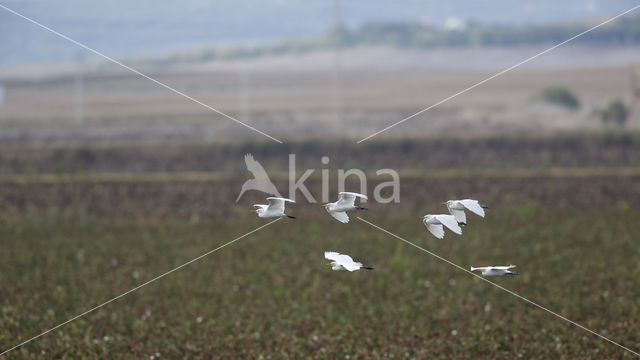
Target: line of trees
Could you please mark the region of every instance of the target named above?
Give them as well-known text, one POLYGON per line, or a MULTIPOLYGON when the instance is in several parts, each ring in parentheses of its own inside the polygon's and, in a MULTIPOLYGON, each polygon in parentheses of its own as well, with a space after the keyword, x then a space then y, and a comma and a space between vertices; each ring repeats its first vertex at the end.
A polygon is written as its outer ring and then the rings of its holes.
MULTIPOLYGON (((520 26, 510 25, 494 25, 471 22, 462 30, 444 30, 439 28, 412 23, 369 23, 355 30, 342 29, 343 33, 341 37, 346 45, 363 43, 374 44, 386 44, 404 47, 426 48, 441 46, 467 46, 471 45, 484 46, 555 43, 563 41, 592 27, 596 23, 525 25, 520 26)), ((617 44, 631 44, 640 43, 640 16, 634 16, 618 20, 586 35, 578 38, 573 41, 582 43, 617 44)))
MULTIPOLYGON (((320 49, 332 48, 336 46, 346 47, 362 45, 385 45, 403 48, 424 48, 462 46, 505 46, 556 43, 566 40, 592 27, 596 23, 548 24, 526 25, 495 25, 472 22, 457 30, 446 30, 440 27, 424 25, 419 23, 395 22, 375 22, 365 24, 353 30, 343 26, 331 28, 322 38, 287 40, 264 46, 246 47, 208 48, 195 52, 175 54, 158 62, 191 61, 207 61, 225 59, 247 58, 277 54, 303 52, 320 49)), ((640 16, 630 16, 618 20, 574 40, 577 43, 602 44, 640 44, 640 16)))

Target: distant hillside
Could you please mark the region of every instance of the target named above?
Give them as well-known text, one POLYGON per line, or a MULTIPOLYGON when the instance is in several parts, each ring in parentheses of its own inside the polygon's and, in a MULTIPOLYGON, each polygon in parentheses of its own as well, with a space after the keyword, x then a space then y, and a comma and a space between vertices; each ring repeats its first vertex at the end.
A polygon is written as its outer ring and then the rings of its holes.
MULTIPOLYGON (((383 45, 415 49, 441 47, 482 46, 508 46, 549 44, 562 42, 598 24, 601 20, 588 22, 521 25, 505 25, 485 24, 476 22, 464 23, 460 22, 452 29, 416 22, 377 22, 367 23, 352 30, 347 27, 335 27, 320 37, 304 39, 281 41, 269 45, 255 46, 223 47, 206 48, 193 52, 178 53, 162 59, 156 62, 197 61, 205 61, 254 57, 267 55, 302 52, 338 47, 350 47, 364 45, 383 45)), ((574 40, 573 43, 599 45, 629 45, 640 44, 640 15, 628 15, 574 40)))
MULTIPOLYGON (((330 1, 276 0, 194 0, 172 1, 140 0, 116 0, 93 2, 82 0, 3 0, 2 4, 77 40, 115 57, 152 57, 208 47, 264 46, 283 39, 304 39, 321 37, 334 23, 334 10, 330 1)), ((452 0, 445 1, 417 0, 398 2, 379 0, 341 0, 340 19, 347 29, 358 29, 351 35, 358 41, 369 41, 366 36, 373 36, 375 41, 395 42, 400 41, 377 36, 377 32, 391 30, 387 35, 391 37, 404 36, 406 30, 417 35, 407 41, 419 44, 431 41, 423 29, 411 30, 418 24, 429 24, 437 28, 459 21, 465 23, 476 21, 486 24, 540 24, 556 22, 570 22, 613 16, 638 4, 633 0, 562 0, 502 0, 498 1, 452 0), (398 24, 386 29, 389 24, 398 24)), ((87 52, 0 8, 0 64, 12 64, 28 62, 56 62, 68 60, 87 52)), ((435 40, 448 42, 459 41, 456 36, 437 35, 435 40)))

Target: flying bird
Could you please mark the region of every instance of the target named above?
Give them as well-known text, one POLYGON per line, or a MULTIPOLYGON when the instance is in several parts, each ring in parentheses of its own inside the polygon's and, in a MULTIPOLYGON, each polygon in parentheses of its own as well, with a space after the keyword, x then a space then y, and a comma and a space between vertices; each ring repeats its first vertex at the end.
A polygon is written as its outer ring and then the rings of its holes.
POLYGON ((286 217, 291 218, 295 218, 295 216, 291 216, 284 213, 285 207, 285 202, 295 203, 295 201, 286 198, 272 197, 267 197, 268 205, 260 204, 256 204, 252 205, 257 208, 251 211, 257 213, 260 218, 286 217))
POLYGON ((351 272, 361 269, 373 270, 372 267, 363 266, 361 262, 356 262, 348 255, 335 252, 331 252, 325 251, 324 255, 326 259, 333 261, 327 265, 330 265, 334 271, 340 271, 345 270, 351 272))
POLYGON ((484 218, 485 214, 484 208, 488 208, 489 207, 480 204, 477 200, 467 199, 461 200, 449 200, 441 204, 446 205, 451 215, 455 217, 459 225, 466 225, 466 217, 465 210, 468 210, 484 218))
POLYGON ((367 208, 360 206, 355 205, 355 201, 357 197, 367 200, 367 196, 362 194, 350 192, 339 192, 339 196, 337 201, 332 203, 328 203, 323 205, 326 209, 329 214, 338 220, 343 223, 349 223, 349 218, 345 211, 360 210, 367 210, 367 208))
POLYGON ((252 154, 245 154, 245 161, 247 170, 253 174, 254 178, 246 181, 242 186, 241 191, 236 200, 237 203, 246 190, 258 190, 274 196, 281 197, 281 195, 271 181, 263 166, 259 162, 254 159, 252 154))
POLYGON ((510 265, 508 266, 498 266, 476 267, 471 267, 470 270, 472 271, 481 270, 484 277, 496 276, 513 275, 518 275, 518 273, 509 269, 516 268, 516 265, 510 265))
POLYGON ((453 215, 443 214, 434 215, 428 214, 423 217, 423 222, 427 229, 437 238, 442 239, 445 234, 444 230, 443 225, 458 235, 462 235, 462 228, 458 224, 455 217, 453 215))

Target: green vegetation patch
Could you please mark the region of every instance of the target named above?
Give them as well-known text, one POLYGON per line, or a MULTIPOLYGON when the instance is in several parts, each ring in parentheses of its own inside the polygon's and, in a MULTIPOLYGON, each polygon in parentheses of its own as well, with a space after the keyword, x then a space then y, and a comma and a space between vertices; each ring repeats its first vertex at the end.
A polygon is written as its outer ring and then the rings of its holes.
MULTIPOLYGON (((34 341, 12 353, 9 358, 148 358, 160 353, 160 358, 346 358, 498 358, 633 358, 620 349, 358 221, 345 226, 328 217, 285 219, 34 341), (351 273, 330 271, 322 254, 326 249, 344 252, 375 267, 373 271, 351 273)), ((640 340, 640 325, 631 320, 638 317, 640 290, 635 284, 640 274, 640 248, 634 236, 640 231, 637 208, 599 212, 527 208, 491 208, 486 219, 471 217, 462 237, 449 235, 442 241, 429 236, 413 212, 404 213, 409 221, 368 214, 366 218, 464 267, 514 263, 522 275, 492 280, 633 349, 640 340)), ((53 215, 33 214, 30 219, 0 228, 3 250, 0 254, 0 347, 6 349, 265 223, 248 215, 218 222, 171 220, 149 223, 88 218, 81 222, 53 215)))

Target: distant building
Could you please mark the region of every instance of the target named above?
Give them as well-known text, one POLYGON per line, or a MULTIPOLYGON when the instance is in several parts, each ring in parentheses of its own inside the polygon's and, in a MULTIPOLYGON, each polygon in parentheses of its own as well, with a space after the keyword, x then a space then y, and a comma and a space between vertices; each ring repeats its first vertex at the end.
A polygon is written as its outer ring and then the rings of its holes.
POLYGON ((448 31, 462 31, 466 29, 466 22, 461 19, 457 17, 451 17, 447 18, 444 24, 443 28, 448 31))

